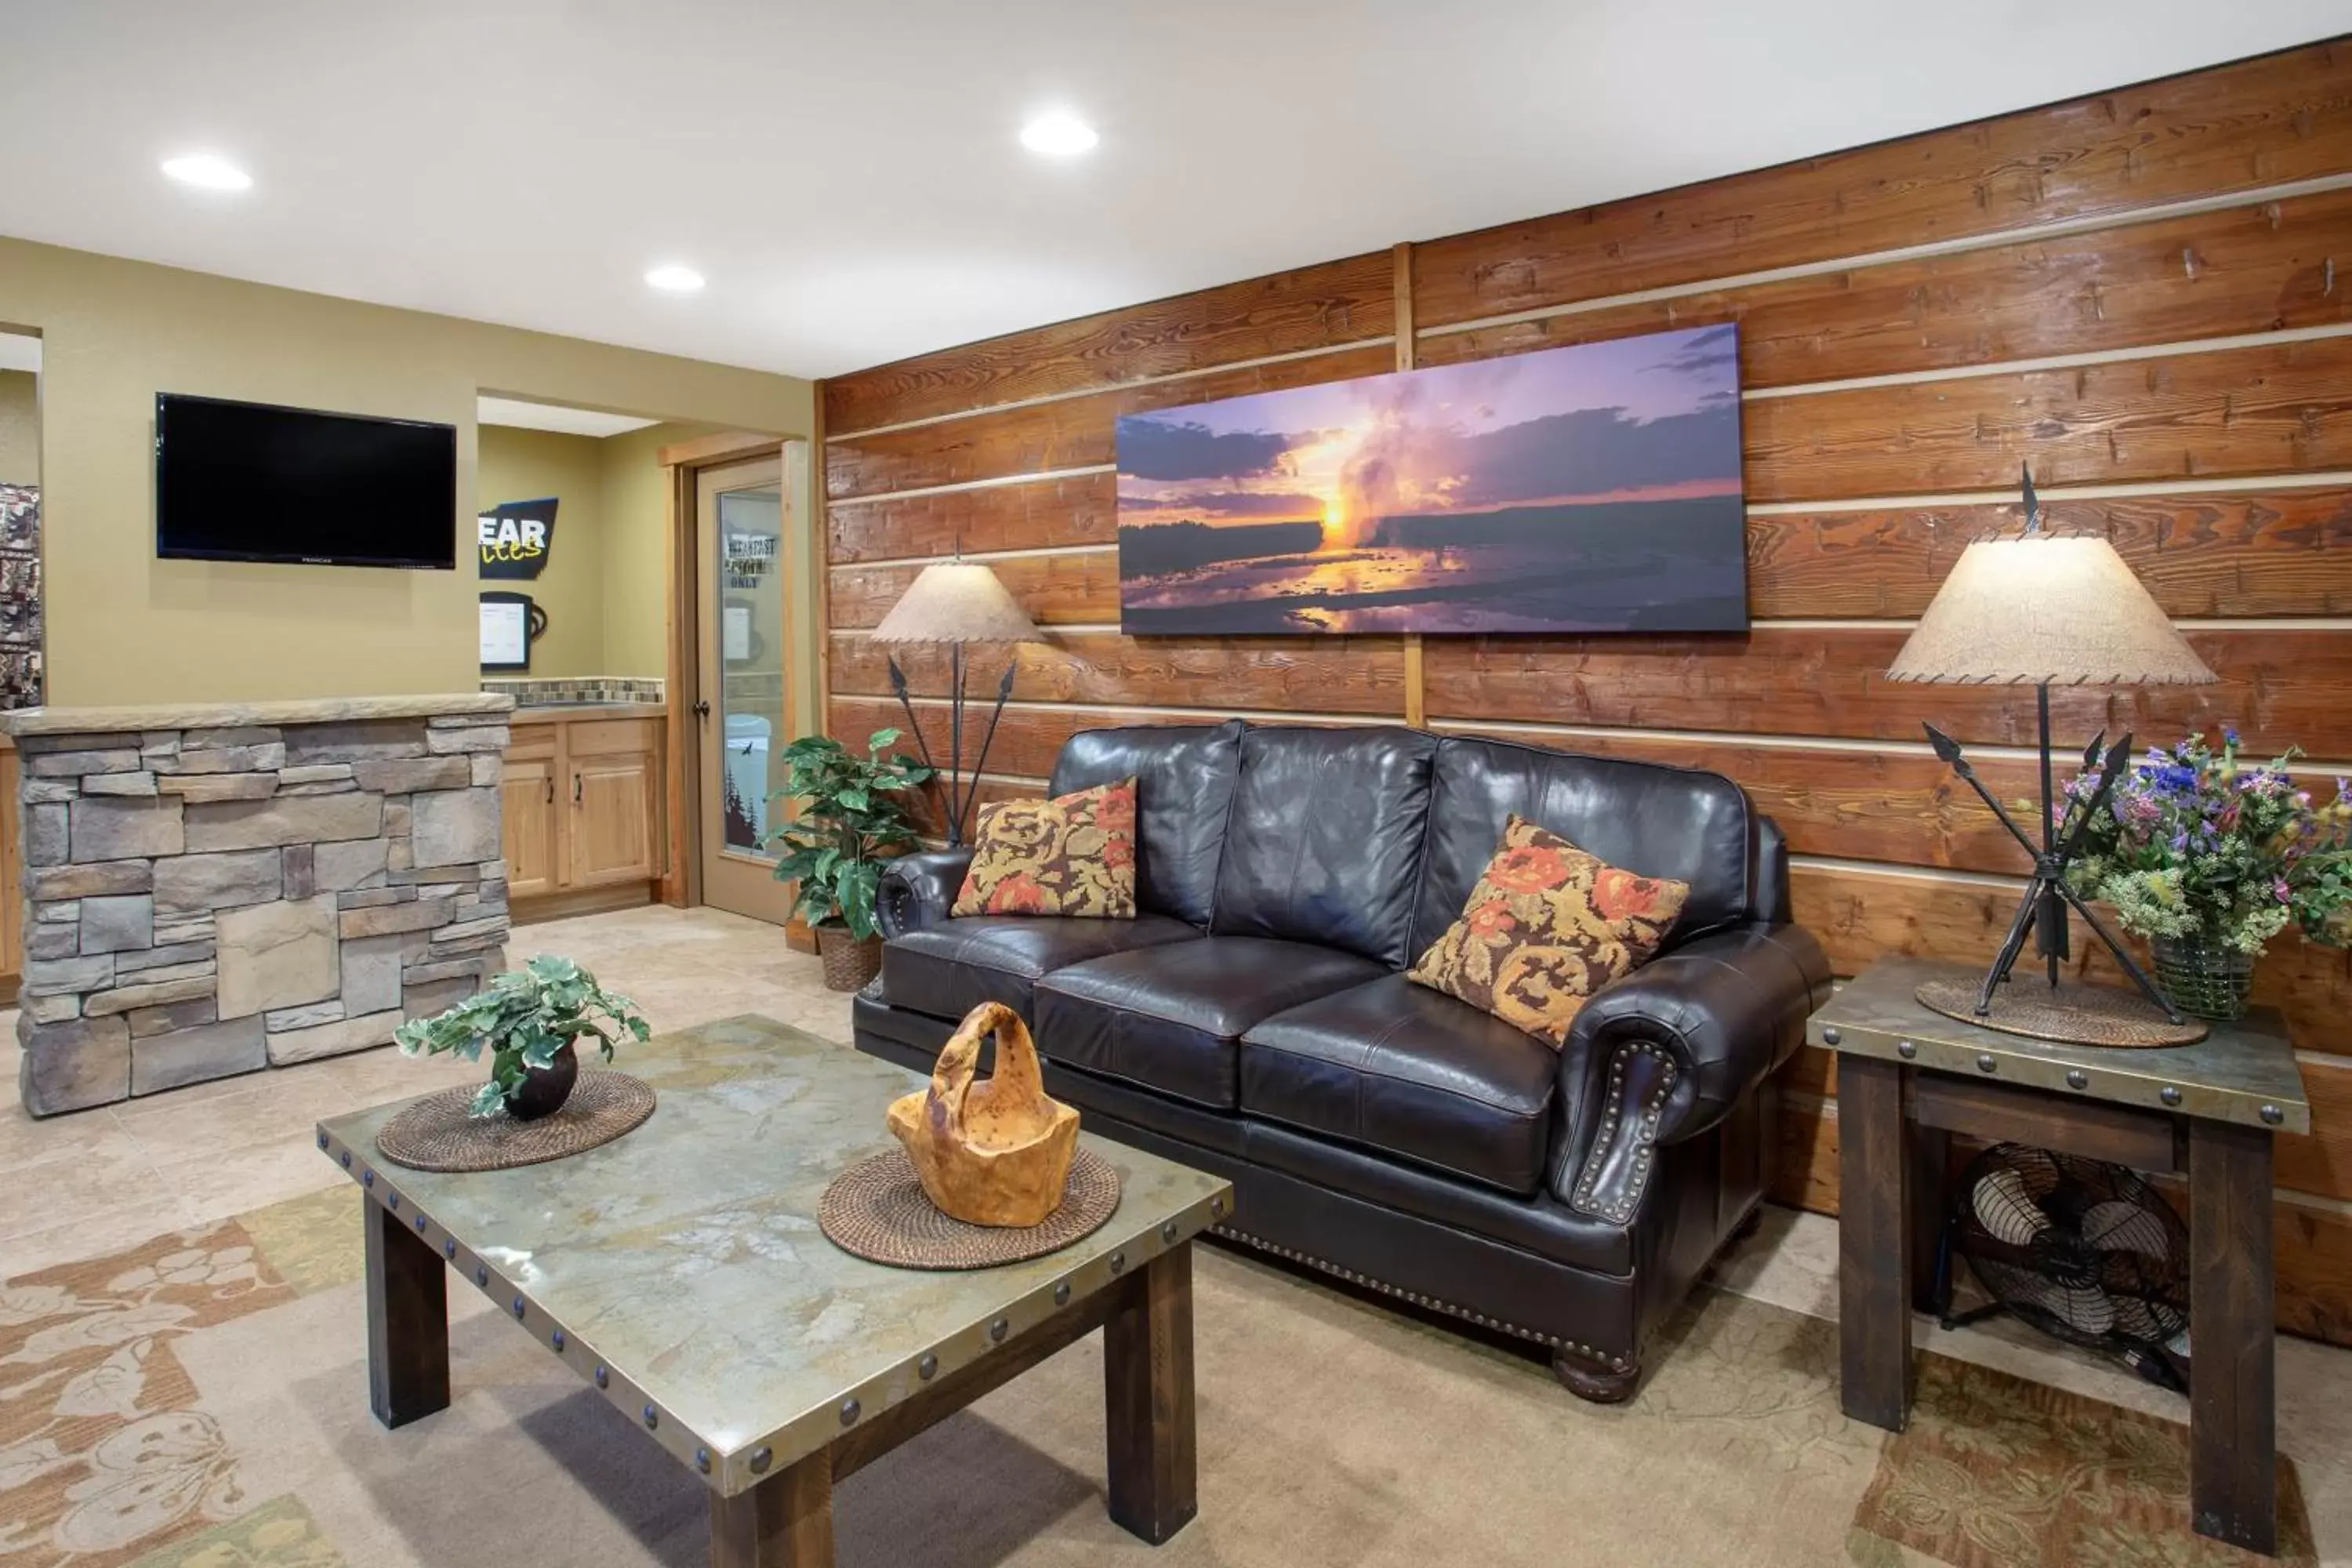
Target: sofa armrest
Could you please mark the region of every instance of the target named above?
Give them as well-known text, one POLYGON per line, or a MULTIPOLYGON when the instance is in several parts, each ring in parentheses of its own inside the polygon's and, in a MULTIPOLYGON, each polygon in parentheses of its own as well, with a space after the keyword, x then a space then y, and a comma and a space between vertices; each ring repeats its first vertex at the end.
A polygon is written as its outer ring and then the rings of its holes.
POLYGON ((1827 957, 1811 933, 1793 924, 1756 921, 1699 937, 1595 994, 1576 1016, 1559 1064, 1559 1131, 1550 1171, 1553 1194, 1571 1207, 1617 1221, 1629 1218, 1648 1180, 1656 1148, 1694 1137, 1715 1127, 1802 1042, 1805 1018, 1831 994, 1827 957))
POLYGON ((946 920, 975 852, 970 847, 909 854, 891 860, 880 874, 876 900, 877 924, 886 939, 927 928, 946 920))

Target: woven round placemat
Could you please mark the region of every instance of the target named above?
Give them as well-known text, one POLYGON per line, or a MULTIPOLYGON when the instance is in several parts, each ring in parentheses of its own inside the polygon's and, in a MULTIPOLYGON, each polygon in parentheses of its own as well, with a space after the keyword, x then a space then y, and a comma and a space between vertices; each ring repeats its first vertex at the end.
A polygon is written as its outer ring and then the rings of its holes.
POLYGON ((1919 1004, 1947 1016, 2018 1036, 2053 1042, 2119 1048, 2167 1047, 2198 1043, 2210 1033, 2207 1025, 2192 1016, 2178 1026, 2142 996, 2110 987, 2064 982, 2053 990, 2044 983, 2018 981, 1996 986, 1988 1016, 1979 1016, 1974 1011, 1980 982, 1937 979, 1921 984, 1915 994, 1919 1004))
POLYGON ((424 1099, 395 1115, 376 1135, 377 1149, 385 1159, 411 1169, 447 1173, 478 1172, 519 1167, 562 1158, 607 1143, 641 1125, 656 1108, 654 1089, 638 1079, 616 1071, 583 1070, 561 1110, 535 1121, 517 1121, 503 1113, 477 1119, 468 1112, 477 1088, 464 1085, 424 1099))
POLYGON ((1042 1256, 1076 1242, 1101 1226, 1119 1206, 1120 1183, 1117 1171, 1107 1161, 1081 1147, 1076 1153, 1061 1207, 1038 1226, 1018 1228, 973 1226, 939 1211, 923 1189, 914 1165, 903 1150, 895 1148, 859 1163, 835 1179, 820 1198, 817 1218, 824 1235, 843 1250, 874 1262, 914 1269, 966 1270, 994 1267, 1042 1256))

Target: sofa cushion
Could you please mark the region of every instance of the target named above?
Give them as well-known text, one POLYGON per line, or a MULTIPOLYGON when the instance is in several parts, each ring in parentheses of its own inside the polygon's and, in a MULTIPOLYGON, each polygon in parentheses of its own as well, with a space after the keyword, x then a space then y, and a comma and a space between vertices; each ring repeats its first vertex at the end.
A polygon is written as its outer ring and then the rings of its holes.
POLYGON ((1560 1048, 1580 1009, 1597 990, 1647 962, 1663 942, 1688 896, 1686 883, 1643 878, 1608 865, 1516 814, 1459 917, 1418 961, 1407 978, 1454 997, 1560 1048))
POLYGON ((1057 915, 1128 920, 1135 918, 1136 786, 1132 778, 1045 799, 1027 798, 992 802, 980 811, 973 856, 950 915, 1057 915))
POLYGON ((1408 945, 1422 846, 1428 816, 1434 737, 1402 728, 1251 727, 1242 738, 1242 771, 1218 881, 1213 933, 1279 939, 1339 948, 1401 970, 1415 953, 1408 945))
POLYGON ((1545 1043, 1506 1023, 1399 975, 1388 975, 1270 1016, 1246 1031, 1240 1048, 1240 1108, 1244 1114, 1367 1147, 1516 1194, 1537 1193, 1545 1167, 1559 1058, 1545 1043))
POLYGON ((1144 915, 1131 921, 1054 917, 977 917, 955 919, 895 938, 883 947, 882 975, 883 994, 891 1005, 955 1020, 983 1001, 1008 1005, 1034 1026, 1033 987, 1039 976, 1068 965, 1148 945, 1201 940, 1195 928, 1163 916, 1144 915))
POLYGON ((1139 910, 1171 916, 1205 929, 1211 920, 1218 870, 1239 767, 1243 722, 1237 720, 1215 726, 1143 726, 1079 732, 1063 747, 1048 786, 1055 795, 1130 778, 1137 780, 1139 849, 1136 898, 1139 910))
POLYGON ((1440 744, 1434 764, 1429 835, 1412 928, 1416 957, 1455 921, 1513 814, 1538 824, 1611 865, 1647 877, 1685 882, 1691 890, 1671 940, 1676 943, 1746 917, 1750 907, 1757 833, 1746 794, 1719 774, 1643 763, 1572 754, 1507 742, 1449 735, 1440 744))
POLYGON ((1048 1058, 1099 1075, 1124 1079, 1193 1103, 1230 1111, 1236 1104, 1237 1039, 1259 1020, 1379 975, 1380 967, 1367 959, 1329 948, 1257 938, 1212 936, 1202 940, 1124 952, 1057 970, 1036 985, 1036 1035, 1048 1058))

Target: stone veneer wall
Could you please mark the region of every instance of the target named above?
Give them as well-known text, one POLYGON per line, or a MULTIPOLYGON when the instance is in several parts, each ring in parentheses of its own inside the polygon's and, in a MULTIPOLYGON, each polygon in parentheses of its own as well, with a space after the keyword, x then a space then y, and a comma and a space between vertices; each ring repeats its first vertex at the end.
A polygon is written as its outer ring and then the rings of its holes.
MULTIPOLYGON (((435 1013, 478 989, 502 967, 509 921, 498 784, 509 737, 507 699, 472 694, 445 700, 461 710, 340 719, 39 732, 43 710, 11 717, 21 757, 26 951, 19 1018, 22 1100, 35 1116, 97 1105, 258 1068, 383 1045, 403 1019, 435 1013)), ((238 710, 226 716, 266 720, 273 708, 334 710, 332 704, 277 704, 238 710)), ((404 704, 373 699, 361 711, 404 704)))

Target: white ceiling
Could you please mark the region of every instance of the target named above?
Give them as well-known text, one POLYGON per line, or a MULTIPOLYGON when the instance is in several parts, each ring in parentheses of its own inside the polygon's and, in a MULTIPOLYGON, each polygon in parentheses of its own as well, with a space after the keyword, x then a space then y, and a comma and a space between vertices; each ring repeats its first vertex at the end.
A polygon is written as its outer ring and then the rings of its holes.
POLYGON ((1007 331, 1388 245, 1625 196, 2106 88, 2352 29, 2352 0, 404 0, 394 5, 289 0, 0 0, 9 69, 0 110, 0 232, 311 289, 806 375, 825 375, 1007 331), (1037 159, 1015 140, 1028 114, 1062 105, 1100 128, 1098 150, 1068 164, 1037 159), (203 195, 164 182, 157 161, 195 148, 233 156, 257 182, 243 195, 203 195), (684 299, 647 289, 646 268, 675 260, 704 271, 709 287, 684 299))
POLYGON ((647 427, 657 421, 585 409, 484 395, 477 399, 478 424, 603 437, 647 427))

